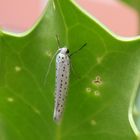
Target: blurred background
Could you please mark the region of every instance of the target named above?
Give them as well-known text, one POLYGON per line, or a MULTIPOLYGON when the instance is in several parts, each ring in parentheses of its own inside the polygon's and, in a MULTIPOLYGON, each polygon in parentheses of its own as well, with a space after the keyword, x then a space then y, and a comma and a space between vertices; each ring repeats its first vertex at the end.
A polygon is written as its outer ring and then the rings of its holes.
MULTIPOLYGON (((139 35, 140 31, 139 23, 140 21, 140 10, 138 5, 140 5, 140 0, 75 0, 76 2, 90 14, 95 17, 108 28, 113 32, 118 35, 125 37, 131 37, 139 35)), ((36 23, 37 19, 41 16, 43 11, 47 4, 47 0, 0 0, 0 28, 7 31, 13 32, 17 32, 19 33, 24 32, 28 30, 36 23)))

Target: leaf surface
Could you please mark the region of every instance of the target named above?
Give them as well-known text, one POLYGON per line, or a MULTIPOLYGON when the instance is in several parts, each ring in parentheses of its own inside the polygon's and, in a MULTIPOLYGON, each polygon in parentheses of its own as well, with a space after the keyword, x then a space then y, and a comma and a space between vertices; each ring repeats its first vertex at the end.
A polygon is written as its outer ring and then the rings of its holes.
POLYGON ((112 34, 95 19, 90 16, 79 7, 78 7, 74 1, 66 0, 55 0, 49 2, 46 13, 39 24, 28 34, 22 37, 18 37, 6 34, 2 32, 0 40, 0 116, 0 139, 5 140, 68 140, 123 140, 136 140, 139 136, 139 132, 135 124, 133 117, 133 109, 135 97, 139 86, 140 52, 140 38, 128 40, 118 37, 112 34), (76 72, 77 77, 71 70, 69 90, 63 118, 61 124, 57 125, 53 120, 54 95, 55 83, 55 62, 54 60, 44 86, 44 78, 47 71, 49 63, 57 49, 57 45, 55 37, 57 33, 59 35, 61 46, 67 46, 72 53, 79 48, 85 43, 88 45, 71 58, 71 62, 76 72))
POLYGON ((138 0, 132 0, 134 1, 128 0, 120 0, 123 2, 127 4, 132 7, 138 11, 140 11, 140 1, 138 0))

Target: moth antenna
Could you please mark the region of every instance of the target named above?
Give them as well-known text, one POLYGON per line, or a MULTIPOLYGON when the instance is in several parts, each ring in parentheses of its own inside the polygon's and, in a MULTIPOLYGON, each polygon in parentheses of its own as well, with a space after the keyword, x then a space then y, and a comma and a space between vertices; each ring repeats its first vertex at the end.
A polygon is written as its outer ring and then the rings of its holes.
POLYGON ((58 49, 60 49, 60 42, 59 37, 56 33, 56 37, 57 45, 58 49))
POLYGON ((77 53, 87 45, 87 43, 83 44, 80 48, 69 55, 69 57, 70 57, 75 54, 77 53))

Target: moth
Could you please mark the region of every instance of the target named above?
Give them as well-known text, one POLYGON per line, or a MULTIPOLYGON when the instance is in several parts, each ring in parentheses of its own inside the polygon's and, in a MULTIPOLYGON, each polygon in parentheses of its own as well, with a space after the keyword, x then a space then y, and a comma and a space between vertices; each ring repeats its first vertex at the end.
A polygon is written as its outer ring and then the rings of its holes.
MULTIPOLYGON (((56 36, 58 44, 58 49, 54 56, 53 57, 49 65, 49 69, 50 69, 50 65, 55 56, 56 56, 56 78, 55 83, 56 81, 55 92, 55 99, 54 112, 53 117, 54 121, 59 122, 61 121, 63 115, 66 99, 66 98, 68 91, 69 83, 70 71, 71 65, 70 60, 71 56, 78 52, 79 51, 85 46, 86 46, 87 43, 86 43, 80 48, 74 52, 70 54, 69 51, 70 50, 66 47, 61 48, 59 47, 60 45, 58 37, 56 36), (56 55, 57 53, 57 57, 56 55)), ((48 73, 47 74, 48 76, 48 73)))
POLYGON ((65 102, 68 90, 69 83, 70 69, 70 60, 69 51, 65 46, 64 48, 60 48, 59 51, 59 52, 56 57, 56 82, 55 95, 55 99, 54 114, 53 119, 58 122, 60 121, 63 113, 64 109, 65 102))

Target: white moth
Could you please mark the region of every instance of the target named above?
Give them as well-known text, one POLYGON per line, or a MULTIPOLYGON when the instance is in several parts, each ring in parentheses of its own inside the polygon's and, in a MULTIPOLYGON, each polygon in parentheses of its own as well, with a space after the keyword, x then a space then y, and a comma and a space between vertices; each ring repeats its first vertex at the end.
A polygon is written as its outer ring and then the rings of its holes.
POLYGON ((53 57, 49 65, 48 70, 45 76, 45 78, 44 85, 47 78, 50 68, 52 62, 55 56, 56 56, 56 83, 55 94, 55 98, 54 113, 53 118, 56 122, 60 122, 61 121, 64 109, 66 98, 68 90, 69 83, 70 71, 70 57, 74 54, 76 53, 83 48, 86 44, 86 43, 80 48, 71 54, 69 54, 69 52, 68 48, 65 47, 61 48, 59 47, 60 45, 59 41, 57 35, 56 37, 58 44, 58 48, 59 48, 53 57), (57 53, 57 57, 56 55, 57 53))
POLYGON ((63 113, 66 97, 69 83, 70 66, 69 50, 68 49, 64 47, 65 48, 61 48, 60 47, 59 52, 56 57, 56 81, 55 98, 54 115, 53 117, 56 122, 59 122, 61 120, 63 113))

